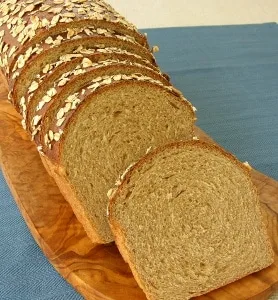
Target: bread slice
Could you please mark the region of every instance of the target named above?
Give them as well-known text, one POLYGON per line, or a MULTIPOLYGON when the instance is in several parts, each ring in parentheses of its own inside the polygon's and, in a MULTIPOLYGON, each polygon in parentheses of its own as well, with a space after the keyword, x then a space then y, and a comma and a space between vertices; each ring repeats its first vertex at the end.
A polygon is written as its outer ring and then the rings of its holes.
POLYGON ((58 46, 47 50, 43 50, 40 54, 31 57, 19 73, 15 80, 12 92, 12 96, 14 104, 18 111, 20 111, 19 103, 21 99, 25 95, 27 91, 31 86, 32 82, 36 79, 36 77, 45 66, 53 63, 59 61, 61 56, 76 51, 81 45, 84 48, 94 49, 110 47, 114 47, 119 48, 138 55, 142 57, 155 64, 155 60, 153 56, 147 49, 140 45, 136 43, 129 41, 120 39, 117 37, 109 37, 97 35, 96 36, 73 39, 69 41, 63 42, 58 46))
POLYGON ((263 222, 257 193, 249 174, 249 170, 232 155, 213 145, 197 141, 175 143, 163 147, 147 155, 128 171, 119 187, 113 195, 109 207, 109 220, 119 249, 125 259, 129 264, 135 277, 150 300, 183 300, 203 294, 269 266, 273 261, 273 254, 263 222))
POLYGON ((57 0, 37 1, 13 1, 6 0, 1 2, 0 13, 0 29, 3 33, 0 37, 0 45, 3 50, 1 63, 4 71, 9 78, 10 72, 18 58, 34 48, 45 39, 49 36, 56 35, 68 30, 72 31, 77 29, 94 27, 99 29, 103 28, 112 30, 121 35, 127 35, 134 38, 138 43, 148 47, 146 37, 137 30, 135 26, 119 14, 108 4, 103 1, 61 1, 57 0))
POLYGON ((65 105, 71 104, 71 110, 63 110, 63 116, 54 116, 50 129, 46 137, 47 150, 43 154, 52 165, 48 170, 54 169, 52 173, 57 183, 93 242, 106 243, 114 240, 107 221, 106 211, 108 199, 107 192, 117 179, 119 173, 123 172, 131 163, 137 160, 151 147, 155 148, 167 142, 192 139, 195 118, 192 106, 171 87, 167 87, 151 78, 133 74, 129 76, 117 74, 109 77, 105 76, 98 86, 93 81, 86 91, 85 98, 82 98, 82 90, 79 95, 69 97, 65 105), (64 119, 59 126, 57 117, 64 119))
MULTIPOLYGON (((112 62, 116 63, 121 61, 122 62, 139 64, 160 73, 159 69, 152 65, 151 63, 137 55, 117 49, 113 50, 105 49, 100 49, 96 50, 93 50, 92 54, 80 53, 77 55, 81 57, 76 57, 76 52, 63 58, 64 59, 48 66, 38 75, 36 80, 38 83, 37 87, 32 93, 26 92, 25 97, 26 109, 21 111, 24 119, 24 127, 27 126, 27 130, 31 133, 34 132, 31 125, 34 118, 41 109, 44 101, 43 100, 54 88, 56 93, 64 85, 71 80, 71 76, 75 74, 80 74, 90 70, 93 67, 100 67, 99 63, 103 63, 104 65, 108 65, 112 62)), ((165 78, 170 79, 164 73, 165 78)), ((48 103, 50 106, 50 101, 48 103)))

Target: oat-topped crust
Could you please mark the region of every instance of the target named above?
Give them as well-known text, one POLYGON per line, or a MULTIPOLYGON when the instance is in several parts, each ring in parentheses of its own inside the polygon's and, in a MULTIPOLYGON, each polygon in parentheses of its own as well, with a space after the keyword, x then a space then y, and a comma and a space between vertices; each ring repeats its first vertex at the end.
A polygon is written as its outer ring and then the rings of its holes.
MULTIPOLYGON (((33 47, 28 48, 28 49, 25 53, 18 56, 17 61, 13 65, 11 72, 11 77, 9 83, 10 89, 13 89, 15 83, 21 71, 28 62, 29 60, 34 59, 38 55, 44 51, 50 49, 57 47, 64 41, 72 40, 89 37, 105 36, 106 37, 115 37, 123 41, 129 41, 132 43, 137 44, 133 37, 118 34, 114 31, 109 29, 98 28, 92 27, 88 27, 86 28, 81 28, 75 29, 69 28, 64 32, 58 35, 53 36, 49 36, 39 44, 37 44, 33 47)), ((44 69, 46 73, 50 70, 44 69)))
POLYGON ((30 87, 31 93, 27 92, 24 101, 22 98, 20 105, 26 105, 27 109, 22 108, 23 122, 26 123, 27 130, 34 136, 38 129, 36 127, 38 120, 38 114, 40 114, 42 109, 45 110, 52 99, 66 83, 76 76, 98 68, 115 64, 131 65, 143 66, 150 70, 156 71, 161 78, 165 85, 169 85, 168 78, 146 60, 145 60, 138 56, 119 49, 112 51, 109 49, 96 49, 94 54, 79 54, 77 58, 75 54, 63 56, 61 60, 57 62, 52 66, 48 65, 41 73, 37 81, 34 81, 30 87), (48 83, 48 88, 47 92, 42 93, 48 83), (60 77, 56 75, 60 73, 60 77), (44 81, 44 85, 40 84, 44 81))
MULTIPOLYGON (((84 0, 72 1, 67 0, 65 1, 56 0, 52 1, 33 0, 23 1, 6 0, 1 3, 0 8, 0 48, 2 53, 0 64, 6 75, 9 75, 15 59, 19 54, 23 45, 31 46, 37 43, 41 39, 57 31, 57 27, 61 26, 62 31, 66 27, 72 27, 77 21, 77 27, 85 26, 87 22, 91 20, 96 22, 96 27, 102 24, 105 25, 113 24, 114 28, 123 33, 130 33, 140 44, 147 45, 145 37, 137 31, 134 25, 128 22, 120 15, 108 4, 102 1, 88 1, 84 0)), ((25 52, 29 47, 25 48, 25 52)))
MULTIPOLYGON (((29 86, 23 85, 21 84, 28 79, 30 82, 31 78, 32 66, 33 66, 39 63, 42 69, 48 65, 59 60, 59 53, 69 53, 77 51, 81 46, 85 49, 97 49, 110 47, 117 48, 121 47, 122 49, 143 57, 143 58, 148 60, 155 65, 156 65, 154 57, 147 49, 135 42, 124 39, 117 37, 109 37, 101 35, 96 34, 95 36, 87 37, 81 37, 74 39, 69 40, 62 43, 57 46, 52 47, 42 51, 43 52, 28 59, 27 63, 25 63, 21 73, 17 76, 12 92, 12 96, 14 104, 18 111, 20 111, 20 107, 19 103, 26 100, 21 98, 24 97, 25 93, 19 92, 19 89, 29 89, 29 86)), ((31 92, 33 88, 36 88, 36 84, 32 87, 31 92)), ((30 84, 36 78, 34 77, 30 84)), ((22 104, 26 106, 26 102, 22 104)))
POLYGON ((112 37, 116 37, 124 41, 129 41, 133 43, 136 43, 135 39, 127 35, 118 34, 114 31, 110 29, 99 28, 91 27, 85 28, 76 28, 78 29, 67 28, 66 31, 54 36, 49 36, 39 44, 37 44, 33 47, 28 48, 28 49, 25 53, 18 56, 17 61, 13 65, 11 78, 10 83, 10 87, 13 88, 13 84, 14 80, 18 77, 22 69, 28 61, 31 58, 41 53, 45 50, 53 48, 58 46, 64 41, 76 39, 86 37, 99 36, 112 37))

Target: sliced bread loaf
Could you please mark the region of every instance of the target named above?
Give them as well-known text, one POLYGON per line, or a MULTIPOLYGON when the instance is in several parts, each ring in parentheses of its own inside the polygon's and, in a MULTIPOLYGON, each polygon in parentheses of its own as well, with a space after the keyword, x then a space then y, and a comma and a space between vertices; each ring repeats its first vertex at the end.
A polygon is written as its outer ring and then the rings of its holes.
POLYGON ((56 62, 61 60, 61 56, 76 51, 81 45, 85 50, 86 48, 93 49, 103 48, 110 47, 116 47, 141 56, 154 64, 156 63, 153 56, 147 49, 136 43, 120 39, 117 37, 109 37, 96 35, 92 37, 74 39, 70 41, 66 41, 55 47, 47 50, 42 50, 42 53, 30 58, 19 73, 15 80, 12 92, 12 96, 15 107, 19 110, 19 103, 23 96, 24 97, 28 89, 33 89, 33 86, 37 86, 36 77, 41 71, 45 66, 56 62))
POLYGON ((88 59, 86 59, 72 71, 66 73, 57 80, 57 86, 52 86, 42 98, 34 116, 29 124, 28 124, 31 129, 32 136, 37 144, 45 146, 43 137, 47 134, 53 121, 56 120, 56 115, 61 115, 59 122, 63 122, 63 116, 62 112, 67 112, 75 107, 67 102, 68 97, 72 97, 76 94, 80 93, 79 99, 84 96, 91 90, 88 87, 94 83, 94 84, 98 85, 102 78, 105 79, 118 74, 127 75, 136 74, 140 74, 143 76, 147 76, 167 86, 170 85, 169 81, 159 73, 145 66, 127 61, 111 60, 101 61, 97 63, 93 63, 88 59), (67 80, 69 81, 65 84, 62 84, 67 80))
POLYGON ((159 73, 158 69, 146 60, 143 59, 139 56, 117 49, 113 51, 106 49, 98 49, 91 54, 69 54, 62 58, 64 59, 53 64, 45 67, 37 77, 36 81, 39 83, 33 92, 27 92, 24 97, 26 105, 25 110, 23 105, 20 107, 24 121, 24 124, 26 119, 26 125, 29 132, 33 133, 32 124, 34 118, 43 107, 46 99, 50 105, 51 99, 48 98, 53 95, 53 91, 56 94, 60 88, 70 81, 72 76, 84 73, 85 71, 89 71, 93 68, 101 67, 101 63, 104 65, 108 65, 112 63, 122 62, 139 64, 149 68, 159 73), (100 51, 97 50, 105 50, 107 51, 100 51))
MULTIPOLYGON (((135 44, 138 44, 141 49, 142 46, 136 42, 134 38, 126 35, 117 34, 115 31, 108 29, 102 28, 88 27, 83 28, 68 28, 58 34, 50 35, 45 39, 38 43, 33 47, 30 47, 16 58, 14 64, 10 68, 10 76, 9 83, 11 88, 13 88, 13 81, 17 78, 24 67, 30 60, 34 60, 37 55, 46 50, 54 48, 67 41, 89 37, 96 37, 100 36, 109 37, 115 37, 123 41, 128 41, 135 44)), ((147 49, 143 47, 145 51, 147 49)))
POLYGON ((119 173, 123 172, 131 163, 137 160, 151 147, 155 148, 167 142, 192 139, 193 131, 193 125, 195 118, 192 106, 173 88, 151 78, 137 74, 126 75, 116 74, 109 76, 105 76, 100 80, 92 80, 91 85, 75 94, 69 96, 64 103, 64 109, 49 120, 48 126, 49 130, 44 138, 47 147, 43 155, 49 159, 49 167, 57 183, 71 205, 78 218, 82 223, 89 236, 94 242, 103 243, 111 242, 113 238, 106 218, 107 192, 116 180, 119 173))
POLYGON ((109 220, 119 249, 125 259, 129 264, 135 277, 150 300, 185 300, 205 293, 269 266, 273 261, 273 254, 263 222, 257 192, 250 178, 248 169, 230 154, 215 146, 201 142, 193 141, 170 144, 147 155, 128 171, 119 187, 113 195, 109 207, 109 220))

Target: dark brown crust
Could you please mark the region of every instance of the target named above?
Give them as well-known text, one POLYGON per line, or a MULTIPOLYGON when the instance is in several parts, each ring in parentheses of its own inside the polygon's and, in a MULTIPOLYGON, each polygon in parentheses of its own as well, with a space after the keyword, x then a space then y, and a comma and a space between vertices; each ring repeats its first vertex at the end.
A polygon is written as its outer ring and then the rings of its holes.
MULTIPOLYGON (((67 30, 62 32, 53 35, 49 35, 49 37, 51 37, 55 40, 58 36, 63 38, 61 45, 68 42, 72 42, 72 39, 67 37, 67 30)), ((47 50, 53 49, 59 47, 52 44, 46 44, 44 39, 41 43, 36 45, 36 47, 40 47, 42 49, 44 54, 47 50)), ((90 38, 94 38, 105 37, 107 36, 101 34, 93 33, 89 36, 83 31, 79 33, 78 34, 79 38, 81 39, 90 38)), ((30 62, 34 61, 38 56, 39 58, 39 54, 33 53, 30 57, 25 63, 26 65, 30 62)), ((10 89, 13 89, 17 79, 13 79, 12 77, 8 78, 10 89)), ((24 67, 21 69, 16 69, 14 72, 10 71, 10 75, 12 75, 17 72, 22 73, 20 72, 24 71, 24 67)), ((117 36, 112 37, 120 40, 123 41, 122 39, 126 39, 127 38, 123 35, 119 35, 117 36)), ((141 49, 141 45, 134 41, 127 41, 128 42, 139 46, 139 49, 141 49)), ((142 49, 146 50, 144 47, 142 49)), ((150 54, 149 50, 147 52, 150 54)), ((88 30, 92 30, 91 28, 88 30)), ((12 71, 12 66, 11 69, 12 71)))
MULTIPOLYGON (((153 295, 149 294, 133 262, 133 260, 126 246, 124 238, 124 230, 113 216, 113 207, 116 205, 117 199, 127 184, 134 171, 138 170, 141 166, 155 158, 158 154, 173 148, 182 148, 186 146, 197 146, 208 150, 217 152, 223 155, 235 164, 236 167, 240 168, 247 177, 250 183, 253 187, 254 193, 258 195, 257 190, 251 181, 250 170, 239 161, 235 156, 216 145, 201 141, 182 141, 178 142, 174 142, 158 148, 142 157, 139 161, 132 166, 124 176, 123 180, 109 201, 108 208, 108 220, 118 248, 125 260, 129 265, 136 280, 139 285, 143 290, 149 299, 158 300, 153 295)), ((269 261, 263 268, 265 268, 271 265, 274 261, 274 255, 269 237, 268 236, 266 227, 262 221, 263 231, 265 234, 268 251, 271 257, 269 261)), ((205 291, 207 293, 213 290, 221 287, 238 280, 250 274, 261 270, 261 268, 256 268, 250 272, 243 274, 231 280, 223 281, 218 287, 205 291)), ((256 205, 260 208, 258 197, 256 199, 256 205)), ((204 294, 204 292, 199 292, 201 293, 194 295, 194 297, 204 294)))
MULTIPOLYGON (((67 11, 62 4, 54 4, 53 1, 47 0, 43 1, 43 5, 50 4, 50 9, 57 8, 62 8, 60 14, 74 12, 75 16, 70 23, 63 23, 59 21, 55 26, 50 28, 46 27, 39 28, 35 30, 36 34, 32 39, 23 44, 18 41, 17 37, 13 37, 11 34, 6 34, 3 39, 4 42, 8 44, 10 48, 15 45, 18 49, 8 60, 8 65, 12 68, 18 56, 22 53, 29 47, 41 41, 44 37, 60 31, 68 27, 81 26, 89 24, 95 24, 99 27, 104 26, 115 29, 119 33, 127 34, 135 38, 138 43, 148 48, 146 37, 137 30, 134 25, 126 21, 126 19, 121 16, 108 4, 104 2, 95 3, 101 6, 103 10, 99 15, 103 19, 98 20, 95 18, 88 18, 87 14, 78 14, 78 8, 86 6, 90 1, 80 4, 76 3, 72 3, 73 6, 72 11, 67 11)), ((41 4, 37 4, 30 13, 25 13, 21 19, 26 22, 26 26, 32 24, 31 20, 31 16, 34 15, 39 18, 39 20, 45 19, 51 21, 56 14, 50 11, 41 11, 40 8, 41 4)), ((0 30, 4 30, 8 33, 10 32, 5 22, 0 28, 0 30)), ((21 3, 26 3, 22 0, 17 0, 16 6, 21 3)), ((18 17, 22 10, 22 8, 13 16, 18 17)), ((91 13, 95 12, 94 8, 90 6, 90 11, 91 13)), ((1 3, 5 4, 5 0, 1 3)))
POLYGON ((97 28, 102 28, 106 29, 107 28, 113 30, 117 33, 124 35, 128 35, 135 38, 137 42, 149 50, 148 42, 146 36, 138 31, 129 29, 124 25, 120 23, 115 23, 105 20, 87 19, 82 20, 77 20, 70 23, 58 23, 56 26, 49 29, 42 29, 38 32, 37 36, 25 44, 26 49, 31 46, 39 42, 43 39, 48 37, 50 35, 56 34, 64 31, 68 28, 80 28, 86 26, 86 27, 93 26, 97 28))
MULTIPOLYGON (((40 46, 42 47, 43 51, 44 52, 54 48, 57 48, 52 45, 46 43, 42 43, 40 46)), ((15 88, 14 87, 20 75, 19 76, 17 79, 13 79, 12 77, 8 78, 9 84, 11 90, 15 88)), ((38 56, 39 58, 39 54, 32 54, 28 60, 26 61, 25 65, 29 65, 28 64, 33 62, 38 56)), ((67 39, 66 38, 66 32, 64 32, 60 35, 66 40, 62 43, 64 43, 71 40, 67 39)), ((16 72, 20 72, 18 73, 24 72, 24 68, 26 67, 21 68, 23 69, 18 69, 14 72, 11 72, 11 75, 15 73, 16 72)), ((87 38, 89 36, 83 33, 78 34, 83 38, 87 38)), ((51 36, 52 38, 56 38, 56 34, 55 36, 51 36)), ((93 37, 98 37, 98 35, 96 35, 93 37)), ((15 61, 16 63, 16 60, 15 61)))
MULTIPOLYGON (((147 49, 149 49, 147 42, 142 43, 142 39, 137 40, 133 33, 135 31, 129 32, 123 25, 119 24, 112 23, 107 21, 95 20, 82 20, 80 21, 71 22, 69 27, 68 23, 58 25, 47 30, 48 29, 41 30, 36 36, 36 37, 31 40, 22 47, 16 52, 10 65, 10 69, 12 70, 16 62, 18 57, 26 52, 28 48, 38 44, 42 44, 45 39, 50 36, 63 35, 66 33, 68 28, 76 29, 83 28, 88 28, 89 26, 93 26, 96 28, 110 29, 116 32, 114 33, 123 36, 128 35, 135 38, 135 41, 147 49)), ((10 72, 11 76, 14 73, 10 72)), ((11 80, 11 78, 9 75, 9 79, 11 80)), ((140 33, 140 37, 142 36, 140 33)), ((83 36, 86 37, 86 35, 83 36)))
POLYGON ((90 38, 90 37, 63 42, 60 46, 46 50, 40 54, 35 56, 29 60, 23 68, 20 74, 17 78, 14 84, 12 97, 14 101, 14 105, 18 111, 19 109, 19 102, 18 87, 23 83, 23 78, 29 75, 29 71, 34 63, 42 62, 42 67, 46 65, 51 56, 56 55, 56 56, 64 54, 71 53, 81 45, 85 48, 100 48, 96 45, 104 45, 107 47, 114 47, 121 48, 128 51, 132 53, 138 54, 149 61, 157 67, 153 55, 145 48, 141 45, 132 43, 128 41, 123 41, 117 38, 111 37, 96 36, 90 38))

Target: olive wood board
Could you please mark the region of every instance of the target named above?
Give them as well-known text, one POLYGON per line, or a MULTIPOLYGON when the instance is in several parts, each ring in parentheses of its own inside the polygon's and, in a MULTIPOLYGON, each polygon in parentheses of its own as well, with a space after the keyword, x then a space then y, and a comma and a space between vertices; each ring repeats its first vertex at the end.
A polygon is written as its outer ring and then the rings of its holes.
MULTIPOLYGON (((35 146, 21 126, 20 117, 12 106, 7 100, 7 92, 3 80, 0 84, 0 160, 3 173, 19 208, 34 238, 44 253, 55 268, 85 299, 104 300, 140 300, 147 299, 135 281, 129 268, 120 255, 114 243, 106 245, 97 245, 92 243, 86 235, 84 230, 52 179, 45 170, 35 146)), ((252 178, 258 189, 263 209, 265 220, 275 253, 275 261, 273 265, 267 268, 196 299, 213 299, 217 300, 254 299, 260 300, 268 298, 278 287, 278 182, 254 170, 252 170, 252 178)), ((204 140, 211 140, 208 136, 196 127, 197 134, 204 140)))

